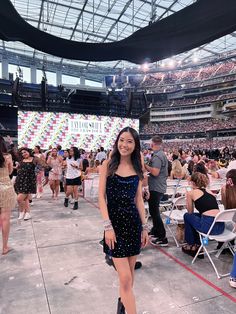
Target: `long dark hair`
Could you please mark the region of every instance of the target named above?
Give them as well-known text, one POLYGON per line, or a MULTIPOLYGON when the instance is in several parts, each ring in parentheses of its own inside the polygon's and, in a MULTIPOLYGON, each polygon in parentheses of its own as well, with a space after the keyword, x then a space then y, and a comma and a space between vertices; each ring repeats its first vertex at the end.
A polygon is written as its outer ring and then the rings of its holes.
MULTIPOLYGON (((71 147, 72 151, 73 149, 74 154, 73 158, 74 156, 74 160, 78 160, 80 157, 80 153, 78 148, 76 147, 71 147)), ((71 158, 70 154, 69 156, 69 160, 71 158)))
POLYGON ((7 146, 5 141, 3 137, 1 135, 0 138, 0 168, 4 167, 5 161, 4 154, 8 153, 7 152, 7 146))
POLYGON ((228 209, 232 209, 236 208, 236 169, 232 169, 226 173, 226 179, 225 200, 225 208, 228 209))
POLYGON ((134 169, 141 180, 143 179, 143 174, 141 160, 141 153, 140 155, 141 148, 140 143, 139 136, 136 130, 130 127, 126 127, 122 129, 118 135, 114 145, 110 160, 108 164, 108 176, 113 175, 114 175, 116 171, 118 168, 120 161, 120 154, 118 148, 118 142, 121 135, 125 132, 129 132, 132 136, 135 142, 135 146, 134 150, 131 155, 131 161, 134 168, 134 169))

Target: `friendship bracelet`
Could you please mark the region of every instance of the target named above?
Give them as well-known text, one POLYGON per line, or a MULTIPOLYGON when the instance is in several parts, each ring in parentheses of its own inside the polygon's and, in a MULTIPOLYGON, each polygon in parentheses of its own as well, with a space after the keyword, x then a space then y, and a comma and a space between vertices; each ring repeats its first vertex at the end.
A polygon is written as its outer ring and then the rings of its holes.
POLYGON ((148 224, 146 223, 144 224, 142 224, 142 230, 144 230, 148 231, 148 224))
POLYGON ((113 230, 113 227, 111 223, 110 225, 108 225, 104 226, 104 231, 108 231, 113 230))

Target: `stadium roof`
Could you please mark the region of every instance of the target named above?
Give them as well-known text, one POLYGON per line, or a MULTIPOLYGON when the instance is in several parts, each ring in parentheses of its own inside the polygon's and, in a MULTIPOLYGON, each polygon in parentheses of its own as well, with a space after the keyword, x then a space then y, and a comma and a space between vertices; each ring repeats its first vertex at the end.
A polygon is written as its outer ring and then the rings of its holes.
MULTIPOLYGON (((111 42, 123 39, 127 37, 139 29, 145 27, 151 22, 157 21, 166 17, 188 6, 197 0, 89 0, 11 0, 20 15, 31 25, 56 36, 67 39, 84 42, 94 42, 98 43, 107 42, 111 42)), ((15 54, 17 54, 28 62, 35 60, 44 60, 44 63, 52 63, 61 64, 65 66, 80 68, 99 73, 114 73, 118 69, 139 67, 137 65, 124 61, 94 62, 79 61, 64 59, 43 53, 32 48, 20 42, 8 42, 0 41, 0 53, 8 55, 13 59, 15 54)), ((209 43, 186 53, 181 54, 175 57, 176 60, 190 60, 196 61, 203 58, 216 57, 227 51, 236 50, 236 32, 209 43)))

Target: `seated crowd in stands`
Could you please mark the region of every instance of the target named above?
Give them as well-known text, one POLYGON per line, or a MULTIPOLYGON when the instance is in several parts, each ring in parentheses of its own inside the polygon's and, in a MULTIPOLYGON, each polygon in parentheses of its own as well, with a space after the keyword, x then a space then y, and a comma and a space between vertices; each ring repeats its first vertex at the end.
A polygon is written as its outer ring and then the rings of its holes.
POLYGON ((226 120, 212 119, 200 119, 196 120, 178 121, 171 121, 155 123, 151 123, 144 125, 140 132, 142 134, 150 134, 150 135, 158 133, 162 134, 177 133, 188 133, 199 132, 199 131, 203 132, 211 130, 230 129, 236 127, 236 116, 230 118, 226 120))
POLYGON ((165 107, 171 108, 171 107, 192 105, 201 104, 208 104, 217 101, 221 100, 235 99, 236 97, 236 93, 232 92, 233 93, 227 93, 219 95, 202 96, 198 97, 183 98, 183 97, 174 99, 155 101, 151 105, 156 108, 165 107))
POLYGON ((200 67, 196 69, 177 70, 173 70, 168 72, 164 72, 154 73, 146 75, 140 85, 140 87, 145 88, 149 88, 157 90, 160 92, 172 91, 184 88, 191 88, 199 86, 211 85, 217 83, 224 82, 228 81, 227 76, 233 79, 233 75, 236 71, 236 65, 234 61, 229 61, 207 66, 200 67), (221 77, 219 80, 215 80, 219 77, 221 77), (221 78, 224 76, 225 74, 225 78, 221 78))

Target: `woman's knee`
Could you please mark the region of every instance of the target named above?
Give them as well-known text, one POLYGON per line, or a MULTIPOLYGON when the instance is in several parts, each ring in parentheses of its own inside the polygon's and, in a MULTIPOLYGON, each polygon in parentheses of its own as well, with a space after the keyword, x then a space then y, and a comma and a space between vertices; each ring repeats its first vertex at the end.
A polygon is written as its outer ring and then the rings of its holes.
POLYGON ((128 275, 124 275, 120 277, 120 285, 122 289, 122 290, 127 291, 131 289, 132 289, 132 275, 130 274, 126 274, 128 275))

